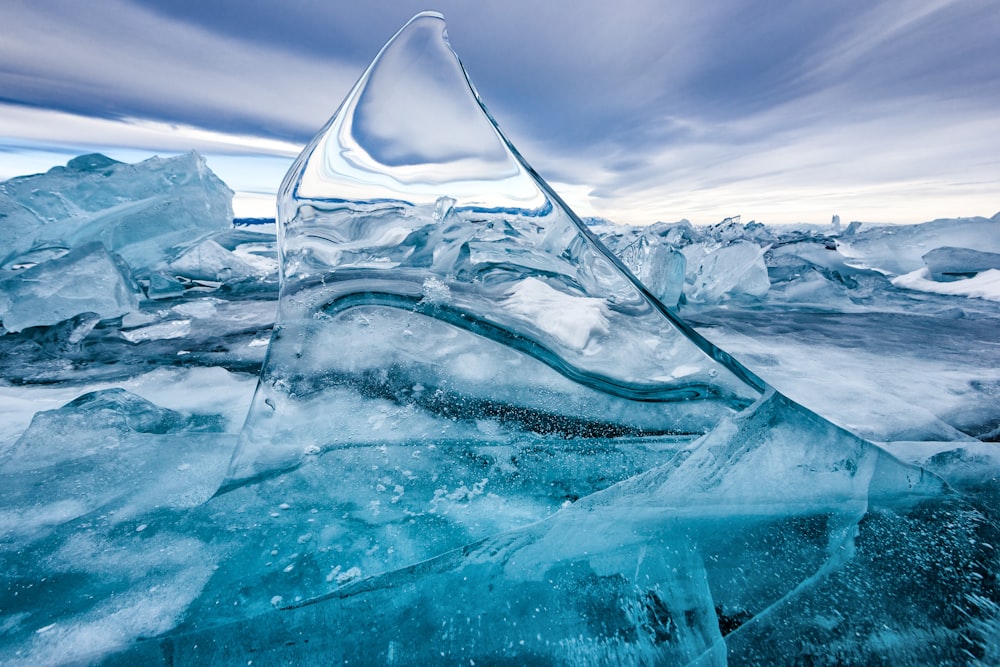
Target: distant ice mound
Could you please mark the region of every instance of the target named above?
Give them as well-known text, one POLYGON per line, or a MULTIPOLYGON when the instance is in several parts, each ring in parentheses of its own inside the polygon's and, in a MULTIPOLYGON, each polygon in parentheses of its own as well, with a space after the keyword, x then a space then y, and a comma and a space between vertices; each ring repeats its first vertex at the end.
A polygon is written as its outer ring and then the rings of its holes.
POLYGON ((0 183, 0 270, 34 265, 90 242, 101 241, 107 250, 119 254, 136 273, 136 277, 144 277, 168 260, 174 247, 186 247, 199 238, 231 227, 233 218, 231 190, 208 168, 200 155, 193 152, 172 158, 152 158, 136 164, 125 164, 99 154, 85 155, 73 159, 64 167, 55 167, 44 174, 19 177, 0 183))
POLYGON ((232 192, 207 166, 204 159, 194 152, 166 159, 156 157, 134 164, 125 164, 98 154, 80 156, 46 173, 20 177, 0 183, 0 333, 17 333, 29 328, 49 327, 79 317, 87 323, 76 335, 83 338, 100 322, 109 327, 114 319, 139 309, 142 301, 181 298, 187 286, 213 290, 225 284, 231 292, 265 291, 277 264, 260 251, 259 243, 268 236, 233 229, 232 192))
MULTIPOLYGON (((954 252, 963 249, 993 254, 1000 253, 1000 213, 990 218, 978 217, 937 220, 917 225, 896 225, 874 226, 841 236, 837 243, 838 250, 853 265, 872 268, 893 276, 903 275, 925 267, 925 262, 934 270, 939 260, 943 260, 950 272, 956 272, 959 263, 970 262, 981 270, 995 267, 988 265, 979 268, 983 258, 968 254, 962 255, 954 252), (946 252, 933 254, 928 261, 925 256, 939 249, 946 252)), ((971 267, 965 267, 960 273, 968 272, 971 267)))

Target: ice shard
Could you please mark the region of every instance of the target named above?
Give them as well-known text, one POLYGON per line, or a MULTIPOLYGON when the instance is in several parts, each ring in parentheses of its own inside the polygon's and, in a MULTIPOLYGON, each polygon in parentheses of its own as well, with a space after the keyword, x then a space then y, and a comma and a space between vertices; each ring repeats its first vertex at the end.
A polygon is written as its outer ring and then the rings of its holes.
POLYGON ((86 313, 93 313, 95 320, 120 317, 138 308, 138 290, 127 267, 116 254, 109 253, 100 242, 92 242, 83 245, 62 256, 47 260, 0 280, 0 322, 6 331, 17 332, 29 327, 50 326, 86 313))
POLYGON ((219 481, 206 471, 216 435, 221 430, 220 419, 184 415, 159 407, 121 388, 86 393, 59 409, 38 412, 23 435, 7 449, 0 449, 0 527, 4 528, 3 546, 22 547, 64 523, 109 505, 118 512, 120 521, 150 507, 162 508, 172 504, 187 507, 203 502, 219 481), (198 473, 208 478, 201 485, 184 488, 176 467, 183 457, 191 457, 200 464, 198 473))
MULTIPOLYGON (((700 434, 760 397, 765 384, 680 322, 629 275, 507 141, 481 103, 445 37, 444 21, 435 14, 416 17, 382 50, 329 123, 306 148, 288 174, 278 196, 281 267, 280 313, 261 383, 232 471, 233 484, 300 464, 308 456, 341 447, 493 440, 498 443, 545 434, 559 438, 626 437, 700 434)), ((445 465, 450 447, 442 445, 437 454, 445 465)))
POLYGON ((481 103, 447 41, 442 16, 423 12, 388 42, 334 116, 295 162, 279 193, 280 307, 258 388, 224 485, 216 496, 173 529, 202 536, 224 557, 174 630, 150 642, 137 642, 108 663, 232 664, 238 661, 387 664, 686 664, 842 662, 958 662, 977 631, 976 600, 986 600, 984 572, 992 558, 983 521, 937 477, 900 461, 785 398, 685 325, 616 260, 509 144, 481 103), (947 555, 949 568, 936 583, 930 574, 947 555))

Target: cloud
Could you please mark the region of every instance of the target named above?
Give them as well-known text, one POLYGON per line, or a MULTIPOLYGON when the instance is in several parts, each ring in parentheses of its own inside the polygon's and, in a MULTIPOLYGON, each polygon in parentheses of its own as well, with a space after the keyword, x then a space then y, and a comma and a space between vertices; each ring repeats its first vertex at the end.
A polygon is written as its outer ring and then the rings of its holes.
POLYGON ((290 139, 304 139, 327 118, 359 74, 355 67, 332 60, 320 60, 223 36, 183 22, 172 21, 119 0, 90 3, 53 3, 42 1, 5 8, 5 38, 0 43, 0 93, 7 101, 91 116, 143 118, 217 130, 290 139))
POLYGON ((856 109, 840 107, 834 90, 714 128, 725 138, 714 140, 704 136, 651 151, 645 164, 633 169, 607 170, 596 159, 588 173, 588 164, 575 160, 572 181, 586 180, 594 184, 589 205, 601 215, 625 222, 643 223, 658 219, 688 218, 706 224, 734 214, 774 223, 803 221, 822 222, 836 212, 848 220, 919 222, 939 217, 990 215, 1000 208, 1000 156, 992 139, 1000 133, 1000 118, 990 111, 931 98, 881 102, 856 109))
POLYGON ((42 109, 0 103, 0 134, 9 145, 12 140, 25 144, 68 145, 117 148, 143 147, 149 150, 173 152, 192 150, 224 154, 295 156, 301 151, 302 144, 267 137, 220 132, 178 123, 170 123, 142 118, 103 118, 86 116, 48 109, 42 109))
MULTIPOLYGON (((565 184, 580 208, 632 223, 684 217, 708 223, 735 212, 773 222, 841 216, 914 221, 955 211, 992 213, 989 193, 998 188, 1000 59, 993 57, 1000 16, 994 0, 851 0, 835 3, 774 2, 765 6, 744 0, 658 2, 653 0, 552 2, 510 0, 502 4, 441 0, 452 42, 494 116, 523 154, 549 180, 565 184)), ((73 142, 179 150, 185 140, 209 154, 286 156, 322 125, 384 41, 424 3, 413 0, 389 0, 377 4, 247 0, 194 1, 102 0, 84 4, 38 0, 6 3, 0 13, 6 36, 0 43, 0 96, 12 104, 0 107, 0 144, 73 142), (110 125, 88 124, 85 119, 104 118, 110 125)), ((257 188, 262 170, 245 179, 257 188)))

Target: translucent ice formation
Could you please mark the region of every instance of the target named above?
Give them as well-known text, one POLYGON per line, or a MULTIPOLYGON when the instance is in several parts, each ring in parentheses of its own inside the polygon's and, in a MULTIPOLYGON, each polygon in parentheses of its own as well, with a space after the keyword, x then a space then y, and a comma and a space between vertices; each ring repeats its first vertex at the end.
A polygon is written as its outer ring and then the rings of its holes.
POLYGON ((261 266, 260 262, 251 262, 249 257, 242 257, 223 247, 213 239, 207 239, 189 249, 169 264, 170 271, 178 275, 192 279, 225 282, 234 282, 250 277, 261 277, 267 275, 269 267, 261 266))
POLYGON ((934 280, 943 281, 972 277, 981 272, 992 270, 1000 270, 1000 253, 963 248, 945 246, 936 248, 926 254, 922 258, 934 280))
POLYGON ((330 122, 304 150, 283 183, 279 200, 280 309, 257 392, 221 492, 190 518, 184 530, 212 537, 226 554, 174 633, 123 652, 121 664, 168 660, 181 664, 221 664, 250 656, 265 662, 527 662, 547 664, 723 664, 735 656, 763 663, 808 661, 839 641, 837 659, 862 663, 884 655, 887 638, 863 639, 875 628, 895 628, 907 638, 890 650, 894 661, 942 661, 958 655, 982 588, 978 579, 957 573, 986 562, 978 518, 938 478, 892 457, 790 401, 687 327, 627 271, 517 154, 486 112, 446 40, 442 17, 426 12, 416 17, 382 50, 330 122), (902 573, 914 568, 930 573, 947 553, 955 558, 954 574, 906 586, 902 573))
POLYGON ((898 275, 908 273, 924 266, 923 256, 937 248, 948 247, 968 248, 991 253, 1000 253, 1000 212, 992 218, 981 217, 937 220, 919 225, 892 225, 864 228, 852 234, 845 234, 837 243, 837 249, 855 265, 873 268, 892 275, 898 275))
POLYGON ((56 167, 43 174, 15 178, 0 184, 0 268, 27 266, 66 252, 88 242, 99 241, 123 257, 140 278, 170 259, 174 247, 187 247, 212 232, 228 229, 232 223, 232 191, 208 168, 200 155, 194 152, 169 159, 153 158, 134 165, 121 163, 98 154, 76 157, 64 167, 56 167))
POLYGON ((17 332, 29 327, 52 325, 85 313, 95 314, 94 321, 119 317, 138 307, 138 288, 120 259, 110 254, 100 242, 93 242, 81 246, 63 256, 45 261, 16 273, 0 282, 0 322, 8 332, 17 332))
POLYGON ((375 60, 334 117, 305 150, 286 177, 279 199, 279 240, 281 248, 281 307, 262 380, 232 471, 233 484, 292 467, 328 449, 421 442, 441 444, 434 456, 446 467, 452 443, 473 439, 500 442, 543 434, 561 438, 699 434, 759 398, 763 383, 679 322, 640 286, 520 158, 486 113, 444 37, 444 22, 434 15, 421 15, 400 32, 375 60))
POLYGON ((121 388, 86 393, 61 408, 37 413, 23 435, 6 450, 0 449, 0 526, 6 546, 22 546, 36 540, 63 524, 108 505, 119 513, 118 521, 155 507, 190 507, 205 501, 218 481, 206 464, 220 449, 214 445, 223 426, 222 418, 186 415, 157 406, 121 388), (185 460, 198 462, 198 469, 186 475, 178 475, 177 466, 185 460), (39 486, 44 488, 44 494, 36 493, 39 486))
POLYGON ((684 289, 686 268, 686 259, 684 254, 665 243, 650 242, 649 237, 643 235, 617 253, 622 261, 662 304, 672 308, 677 306, 684 289))
POLYGON ((770 283, 765 255, 774 239, 757 222, 742 226, 737 221, 727 220, 713 227, 696 230, 688 221, 670 224, 660 223, 643 228, 630 228, 618 226, 600 226, 601 237, 650 292, 671 309, 680 304, 713 305, 733 300, 750 301, 759 299, 768 293, 770 283))
POLYGON ((747 241, 736 241, 717 247, 689 246, 684 249, 689 269, 686 278, 690 285, 684 290, 690 302, 717 303, 727 298, 760 297, 767 293, 770 283, 763 256, 766 249, 747 241))

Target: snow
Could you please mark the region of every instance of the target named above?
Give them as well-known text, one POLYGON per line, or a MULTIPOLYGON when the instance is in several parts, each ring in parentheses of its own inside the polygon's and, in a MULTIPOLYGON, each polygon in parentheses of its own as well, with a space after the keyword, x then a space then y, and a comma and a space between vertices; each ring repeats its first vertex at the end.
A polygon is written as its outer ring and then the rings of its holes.
POLYGON ((534 324, 540 329, 571 349, 583 350, 593 337, 607 334, 609 329, 607 304, 604 299, 577 296, 558 291, 537 278, 529 277, 517 284, 502 303, 504 308, 534 324))
POLYGON ((947 282, 940 282, 932 280, 929 268, 922 268, 892 279, 893 285, 901 288, 932 293, 1000 301, 1000 269, 991 269, 977 273, 974 277, 947 282))

